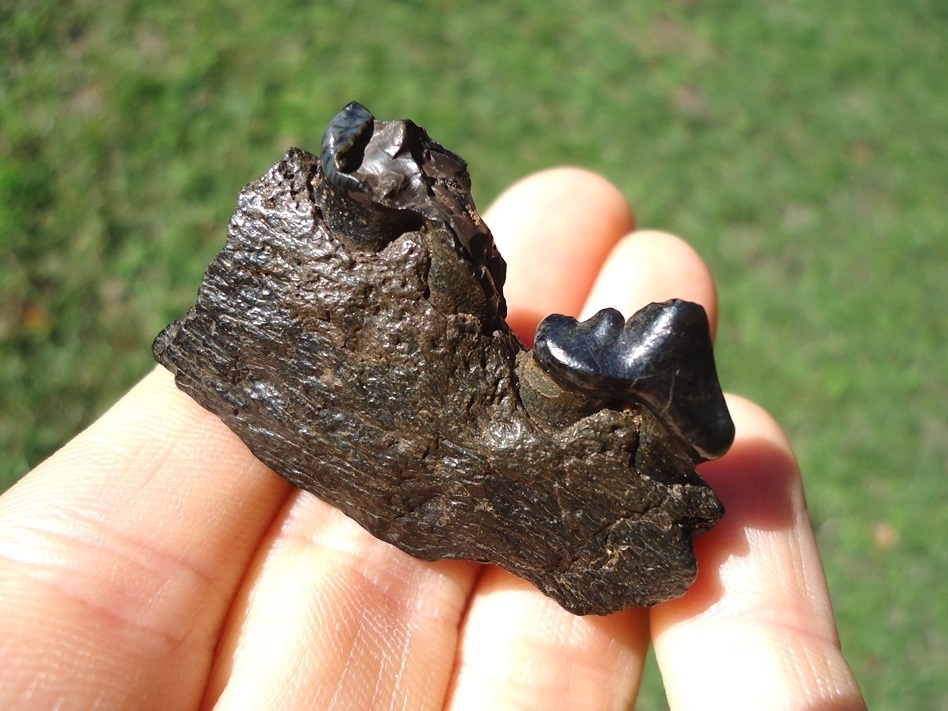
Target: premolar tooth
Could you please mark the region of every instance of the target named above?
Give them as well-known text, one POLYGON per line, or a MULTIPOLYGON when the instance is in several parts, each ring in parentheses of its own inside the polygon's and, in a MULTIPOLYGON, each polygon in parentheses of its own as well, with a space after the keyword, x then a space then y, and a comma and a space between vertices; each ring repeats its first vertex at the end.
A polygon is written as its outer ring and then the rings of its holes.
POLYGON ((585 393, 595 399, 621 405, 640 404, 645 406, 701 460, 715 459, 727 451, 734 439, 734 429, 716 373, 709 323, 703 307, 696 303, 675 299, 648 305, 625 321, 619 311, 609 308, 603 309, 584 322, 562 315, 551 315, 542 321, 536 332, 534 359, 564 387, 585 393))

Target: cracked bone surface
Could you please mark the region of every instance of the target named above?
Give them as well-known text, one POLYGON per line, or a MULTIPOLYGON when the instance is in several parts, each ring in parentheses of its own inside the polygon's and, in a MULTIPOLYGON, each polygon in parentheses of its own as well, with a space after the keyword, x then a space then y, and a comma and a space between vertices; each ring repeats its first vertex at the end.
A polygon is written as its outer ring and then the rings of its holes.
POLYGON ((712 527, 724 513, 719 500, 694 469, 696 462, 721 454, 730 443, 713 365, 688 357, 676 362, 676 343, 709 342, 706 319, 691 308, 668 328, 667 350, 655 350, 661 373, 684 369, 675 388, 644 386, 651 366, 627 356, 636 346, 617 312, 601 318, 600 331, 619 328, 617 337, 598 344, 577 321, 548 321, 539 341, 559 354, 527 351, 505 322, 504 263, 472 200, 466 164, 411 121, 378 121, 359 104, 350 104, 329 124, 319 157, 296 148, 240 193, 224 247, 208 267, 194 307, 160 333, 154 345, 155 358, 175 374, 176 385, 222 419, 260 459, 281 476, 343 510, 374 535, 423 560, 455 558, 496 564, 527 580, 575 614, 605 614, 633 606, 649 606, 683 595, 696 576, 693 538, 712 527), (700 393, 681 386, 690 379, 704 383, 700 393))

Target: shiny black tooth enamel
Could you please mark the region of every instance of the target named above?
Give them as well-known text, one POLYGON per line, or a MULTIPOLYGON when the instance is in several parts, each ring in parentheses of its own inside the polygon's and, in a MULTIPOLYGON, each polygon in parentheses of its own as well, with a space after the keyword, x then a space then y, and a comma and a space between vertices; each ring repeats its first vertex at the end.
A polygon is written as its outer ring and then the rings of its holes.
POLYGON ((365 149, 371 137, 375 118, 365 107, 356 102, 349 102, 330 122, 322 138, 320 157, 327 180, 338 190, 343 193, 363 189, 360 180, 349 174, 361 165, 365 149))
POLYGON ((603 309, 585 322, 561 315, 550 315, 537 328, 534 355, 540 365, 564 386, 583 392, 596 399, 617 404, 643 404, 703 460, 720 456, 733 442, 734 429, 717 376, 708 319, 702 305, 677 299, 645 306, 626 322, 616 309, 603 309))

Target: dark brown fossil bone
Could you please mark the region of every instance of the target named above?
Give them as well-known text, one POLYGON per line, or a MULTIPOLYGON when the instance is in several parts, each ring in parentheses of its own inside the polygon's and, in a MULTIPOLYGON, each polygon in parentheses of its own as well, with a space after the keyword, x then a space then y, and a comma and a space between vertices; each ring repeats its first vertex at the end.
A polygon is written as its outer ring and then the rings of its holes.
POLYGON ((539 331, 537 352, 527 351, 505 323, 504 263, 473 204, 466 164, 411 121, 380 122, 359 104, 350 104, 329 124, 319 158, 296 148, 240 193, 225 247, 208 267, 195 306, 156 337, 155 357, 174 373, 178 386, 223 420, 261 460, 286 479, 337 506, 378 537, 422 559, 459 558, 497 564, 526 579, 574 613, 605 614, 632 606, 648 606, 682 595, 697 575, 692 539, 716 523, 724 512, 715 494, 694 471, 695 462, 724 453, 733 434, 714 371, 706 318, 688 306, 653 306, 624 326, 617 311, 582 324, 552 316, 539 331), (658 330, 672 350, 655 349, 644 361, 636 355, 637 336, 658 330), (697 341, 703 349, 693 362, 683 355, 697 341), (667 324, 668 309, 688 316, 667 324))

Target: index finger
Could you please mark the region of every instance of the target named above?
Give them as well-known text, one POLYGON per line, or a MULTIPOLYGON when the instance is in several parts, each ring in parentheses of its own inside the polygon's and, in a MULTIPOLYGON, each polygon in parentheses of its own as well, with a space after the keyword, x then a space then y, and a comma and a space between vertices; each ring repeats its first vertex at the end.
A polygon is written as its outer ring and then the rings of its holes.
POLYGON ((219 630, 248 561, 290 487, 259 462, 216 416, 208 413, 175 387, 170 373, 158 367, 97 422, 0 497, 0 589, 4 602, 0 615, 0 636, 5 650, 17 650, 15 663, 0 665, 0 707, 13 709, 26 693, 35 707, 53 707, 65 692, 77 707, 100 705, 112 707, 138 706, 145 699, 159 699, 170 708, 192 708, 200 701, 219 630))

